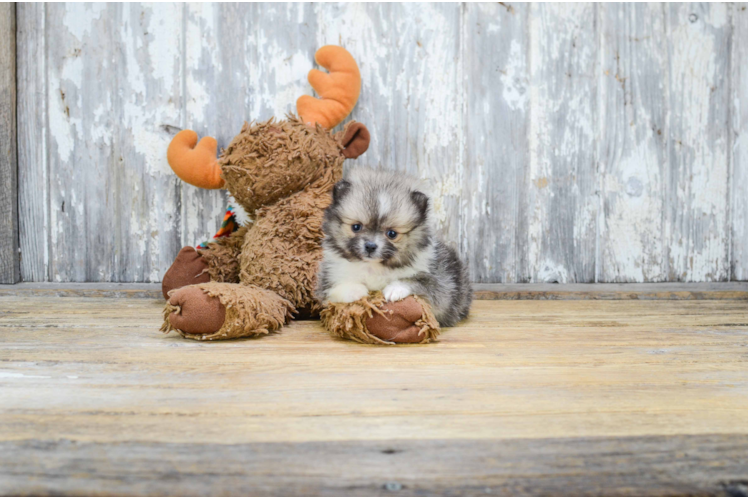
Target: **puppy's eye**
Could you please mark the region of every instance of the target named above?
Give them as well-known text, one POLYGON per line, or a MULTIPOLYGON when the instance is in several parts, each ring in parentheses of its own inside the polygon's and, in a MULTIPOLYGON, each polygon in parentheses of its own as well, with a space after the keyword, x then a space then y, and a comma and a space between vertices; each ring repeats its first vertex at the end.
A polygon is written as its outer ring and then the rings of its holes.
POLYGON ((361 231, 362 227, 362 225, 357 223, 351 226, 352 231, 355 233, 361 231))
POLYGON ((395 231, 391 229, 386 232, 386 236, 390 239, 395 239, 398 235, 399 234, 395 231))

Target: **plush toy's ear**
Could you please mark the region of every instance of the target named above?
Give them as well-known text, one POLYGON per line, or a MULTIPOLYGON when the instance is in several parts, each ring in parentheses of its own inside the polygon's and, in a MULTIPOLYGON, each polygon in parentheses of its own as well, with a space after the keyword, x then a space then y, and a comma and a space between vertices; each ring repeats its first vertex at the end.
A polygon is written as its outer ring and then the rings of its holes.
POLYGON ((341 180, 334 185, 333 192, 333 204, 338 203, 345 195, 349 190, 351 186, 350 182, 346 180, 341 180))
POLYGON ((363 154, 368 149, 370 141, 370 135, 368 130, 363 124, 353 121, 347 124, 343 135, 342 142, 344 149, 342 150, 342 154, 345 158, 354 159, 363 154))

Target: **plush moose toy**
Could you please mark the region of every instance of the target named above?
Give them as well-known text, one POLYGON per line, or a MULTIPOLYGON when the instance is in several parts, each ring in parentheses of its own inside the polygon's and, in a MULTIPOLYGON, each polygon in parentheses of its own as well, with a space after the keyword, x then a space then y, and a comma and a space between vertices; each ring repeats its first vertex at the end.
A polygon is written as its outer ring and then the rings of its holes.
POLYGON ((312 69, 307 78, 320 97, 302 96, 296 103, 300 118, 290 115, 285 119, 246 124, 217 159, 217 140, 206 136, 197 143, 197 134, 190 130, 181 131, 172 140, 167 153, 170 166, 182 180, 198 187, 209 189, 226 188, 250 220, 235 231, 211 242, 204 248, 183 247, 163 279, 162 288, 166 302, 163 332, 175 330, 185 337, 201 340, 212 340, 254 336, 278 330, 293 317, 312 317, 321 313, 322 322, 334 335, 367 343, 426 342, 437 337, 438 327, 428 304, 413 296, 395 303, 385 303, 380 293, 351 304, 330 304, 324 311, 314 297, 317 270, 321 257, 323 211, 330 204, 332 188, 341 178, 344 159, 362 155, 369 146, 370 136, 364 125, 351 120, 338 134, 330 131, 352 111, 359 96, 361 81, 357 63, 344 48, 326 45, 317 51, 314 59, 330 73, 312 69))

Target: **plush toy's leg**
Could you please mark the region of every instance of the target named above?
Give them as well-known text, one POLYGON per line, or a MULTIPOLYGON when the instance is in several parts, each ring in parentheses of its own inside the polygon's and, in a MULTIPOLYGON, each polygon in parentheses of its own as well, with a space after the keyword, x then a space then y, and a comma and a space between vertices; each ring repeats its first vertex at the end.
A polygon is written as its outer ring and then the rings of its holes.
POLYGON ((198 253, 195 248, 186 246, 181 249, 174 262, 164 276, 162 282, 162 293, 165 299, 169 298, 169 292, 173 290, 181 288, 188 285, 210 282, 210 275, 207 270, 209 264, 198 253))
POLYGON ((181 288, 172 292, 164 311, 164 323, 161 330, 165 332, 175 330, 184 337, 199 340, 214 340, 256 336, 278 330, 290 319, 295 310, 291 303, 272 292, 257 287, 238 284, 210 282, 181 288))
POLYGON ((335 336, 356 341, 361 343, 378 344, 417 343, 427 343, 437 338, 439 334, 439 326, 428 303, 417 297, 411 296, 397 302, 386 302, 381 294, 378 293, 352 303, 331 303, 320 313, 323 326, 335 336))

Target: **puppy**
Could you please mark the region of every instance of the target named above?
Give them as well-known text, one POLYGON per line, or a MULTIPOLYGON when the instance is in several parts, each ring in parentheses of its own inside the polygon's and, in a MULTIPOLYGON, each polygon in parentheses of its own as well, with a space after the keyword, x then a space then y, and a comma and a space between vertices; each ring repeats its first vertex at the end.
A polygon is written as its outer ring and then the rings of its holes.
POLYGON ((466 268, 454 250, 433 237, 428 196, 414 187, 416 181, 400 174, 356 168, 348 177, 334 185, 332 204, 325 210, 324 223, 323 259, 320 265, 317 294, 321 302, 352 302, 368 295, 369 291, 381 291, 387 301, 394 302, 411 295, 417 295, 430 303, 437 320, 441 326, 450 327, 467 316, 472 299, 472 290, 466 268))

